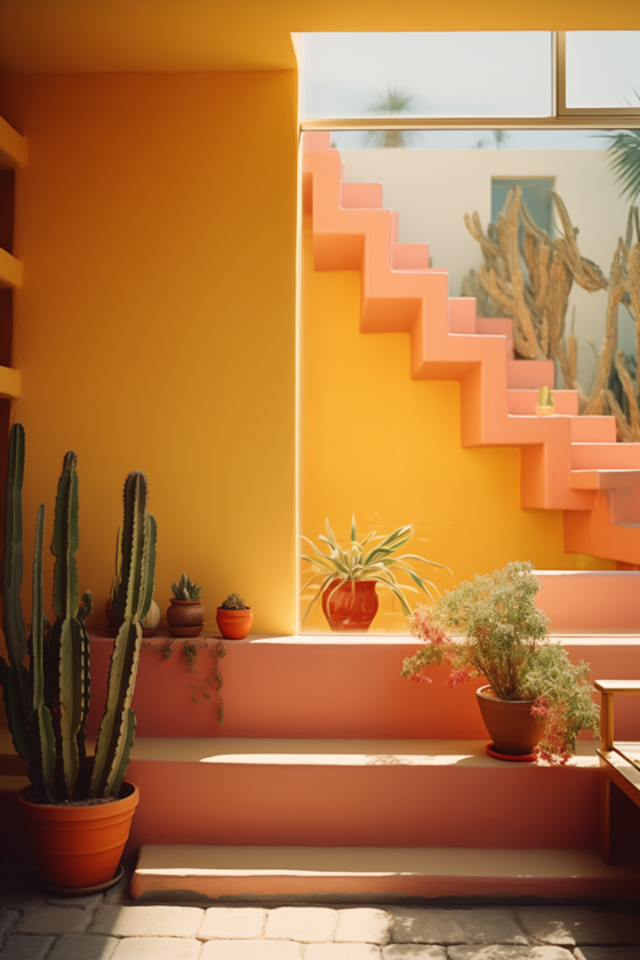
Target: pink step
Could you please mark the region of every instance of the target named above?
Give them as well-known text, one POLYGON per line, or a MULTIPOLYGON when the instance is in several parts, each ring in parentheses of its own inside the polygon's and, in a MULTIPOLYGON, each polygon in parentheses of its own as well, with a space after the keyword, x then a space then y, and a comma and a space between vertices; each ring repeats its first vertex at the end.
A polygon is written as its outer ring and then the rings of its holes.
MULTIPOLYGON (((512 415, 535 415, 535 407, 538 401, 539 391, 534 389, 508 389, 507 394, 508 413, 512 415)), ((574 390, 552 390, 557 415, 578 416, 578 393, 574 390)))
POLYGON ((520 360, 507 360, 507 388, 533 388, 537 390, 543 385, 553 389, 555 376, 554 362, 550 360, 520 360))
POLYGON ((640 469, 640 443, 579 443, 571 443, 571 465, 574 470, 585 469, 640 469))
POLYGON ((327 847, 346 846, 527 849, 593 848, 598 841, 598 760, 593 742, 579 744, 579 754, 563 767, 507 763, 488 757, 484 741, 418 740, 296 740, 200 738, 183 741, 136 738, 127 776, 140 788, 140 800, 132 826, 129 849, 148 844, 197 844, 305 846, 327 847), (482 823, 501 826, 488 831, 477 828, 482 823), (185 795, 190 798, 188 816, 184 809, 185 795))
MULTIPOLYGON (((640 664, 640 571, 536 570, 536 576, 542 588, 536 596, 536 604, 550 618, 552 632, 591 630, 628 631, 633 634, 638 645, 638 669, 640 664)), ((595 666, 596 672, 606 667, 606 661, 595 666)), ((587 651, 584 657, 586 661, 591 660, 587 651)))
MULTIPOLYGON (((612 469, 608 470, 585 469, 571 471, 571 488, 577 490, 625 490, 640 486, 640 470, 612 469)), ((619 519, 613 522, 621 523, 626 522, 634 522, 635 518, 624 521, 619 519)))
MULTIPOLYGON (((159 902, 181 902, 186 890, 212 900, 247 902, 259 897, 286 902, 294 898, 309 903, 387 903, 402 898, 481 897, 543 897, 556 900, 582 898, 602 901, 613 898, 626 898, 637 885, 637 872, 630 864, 605 865, 595 850, 579 849, 546 850, 466 848, 307 847, 168 845, 146 845, 141 849, 131 883, 131 895, 135 899, 145 896, 159 902)), ((428 956, 420 947, 409 947, 412 956, 428 956)), ((475 952, 487 954, 492 949, 484 947, 475 952)), ((378 955, 372 946, 367 956, 378 955)))
POLYGON ((475 298, 462 297, 449 297, 448 304, 449 332, 460 334, 476 334, 476 302, 475 298))
POLYGON ((571 438, 573 442, 595 442, 616 443, 616 422, 614 416, 587 415, 589 416, 579 416, 571 420, 571 438))
POLYGON ((391 226, 390 237, 392 244, 398 242, 398 229, 399 217, 398 212, 391 210, 391 226))
POLYGON ((391 268, 395 271, 421 271, 429 269, 429 246, 425 243, 404 243, 392 242, 391 247, 391 268))
POLYGON ((344 209, 380 209, 382 206, 382 184, 378 183, 346 183, 342 182, 341 187, 340 207, 344 209))
POLYGON ((477 317, 476 322, 476 333, 480 334, 495 335, 502 335, 506 337, 507 341, 507 359, 514 359, 513 338, 513 321, 509 318, 491 318, 477 317))

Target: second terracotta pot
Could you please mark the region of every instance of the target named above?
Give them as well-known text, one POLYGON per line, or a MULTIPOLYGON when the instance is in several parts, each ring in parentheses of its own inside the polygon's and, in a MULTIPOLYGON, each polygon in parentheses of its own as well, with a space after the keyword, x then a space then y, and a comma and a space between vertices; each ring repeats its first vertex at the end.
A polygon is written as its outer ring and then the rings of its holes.
POLYGON ((338 581, 333 580, 324 591, 322 598, 322 608, 332 631, 367 631, 378 609, 379 602, 376 592, 376 581, 341 581, 338 586, 338 581))
POLYGON ((202 601, 182 600, 171 598, 169 607, 167 611, 167 618, 172 635, 178 637, 194 637, 199 635, 204 627, 205 611, 202 601))
POLYGON ((541 738, 544 731, 544 722, 531 715, 532 700, 518 701, 508 701, 499 699, 492 695, 490 686, 486 685, 476 691, 479 705, 483 720, 492 739, 496 752, 508 756, 523 756, 531 754, 541 738))

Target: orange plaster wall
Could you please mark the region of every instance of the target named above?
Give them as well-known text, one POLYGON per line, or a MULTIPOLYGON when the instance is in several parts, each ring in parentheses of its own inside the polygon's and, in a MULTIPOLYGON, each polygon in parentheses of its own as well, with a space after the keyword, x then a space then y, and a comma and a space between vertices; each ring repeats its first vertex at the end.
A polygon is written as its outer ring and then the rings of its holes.
MULTIPOLYGON (((414 539, 403 549, 451 567, 454 577, 415 562, 416 570, 431 577, 441 590, 517 559, 531 561, 537 569, 611 569, 611 563, 564 553, 561 512, 520 508, 520 454, 517 448, 462 449, 460 439, 460 392, 458 382, 415 381, 410 379, 409 338, 406 334, 360 334, 360 278, 357 272, 318 272, 314 271, 309 218, 305 218, 304 294, 302 346, 301 532, 327 551, 317 540, 328 516, 334 533, 344 546, 348 542, 352 508, 356 515, 360 537, 374 529, 386 535, 403 524, 414 524, 414 539)), ((372 629, 406 632, 406 620, 387 592, 377 589, 382 601, 372 629)), ((305 629, 324 632, 327 628, 318 602, 307 617, 305 629)), ((302 604, 303 615, 314 592, 308 589, 302 604)), ((410 603, 418 600, 418 594, 409 594, 410 603)))
POLYGON ((215 607, 234 589, 254 606, 256 630, 284 634, 295 630, 294 439, 296 124, 297 77, 292 71, 263 74, 0 76, 0 114, 28 139, 29 160, 18 179, 15 254, 25 262, 25 281, 15 300, 14 364, 22 370, 23 393, 13 412, 28 434, 25 497, 25 578, 28 586, 35 513, 41 499, 46 502, 50 538, 56 484, 65 449, 75 448, 79 454, 81 547, 79 559, 81 589, 92 588, 98 611, 91 625, 100 627, 113 572, 116 529, 121 521, 121 490, 128 470, 145 469, 160 533, 155 598, 167 609, 171 583, 185 571, 202 585, 209 627, 215 624, 215 607))

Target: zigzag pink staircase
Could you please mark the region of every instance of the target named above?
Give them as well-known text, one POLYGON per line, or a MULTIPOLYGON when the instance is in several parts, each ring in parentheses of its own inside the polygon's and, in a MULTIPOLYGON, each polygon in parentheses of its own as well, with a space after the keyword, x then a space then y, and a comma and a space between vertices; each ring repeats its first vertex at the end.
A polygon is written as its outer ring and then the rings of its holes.
POLYGON ((360 270, 362 277, 361 332, 407 332, 411 338, 411 377, 418 379, 459 380, 461 389, 462 446, 509 445, 521 448, 521 503, 523 507, 564 510, 564 548, 567 552, 591 555, 634 566, 640 564, 640 444, 616 443, 614 417, 579 417, 576 391, 554 391, 557 416, 544 418, 536 416, 534 410, 540 385, 555 386, 553 361, 514 360, 511 320, 476 318, 475 299, 449 297, 447 271, 430 269, 428 245, 397 243, 397 214, 382 207, 382 185, 343 183, 340 154, 329 146, 329 133, 304 134, 303 196, 305 212, 313 215, 314 267, 319 270, 360 270))

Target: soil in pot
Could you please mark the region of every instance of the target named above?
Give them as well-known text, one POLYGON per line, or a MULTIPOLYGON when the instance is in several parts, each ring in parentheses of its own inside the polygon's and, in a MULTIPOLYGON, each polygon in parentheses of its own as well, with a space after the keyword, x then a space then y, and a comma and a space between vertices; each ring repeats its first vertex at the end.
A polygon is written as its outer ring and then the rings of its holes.
POLYGON ((81 892, 86 888, 109 883, 115 876, 124 848, 129 836, 132 818, 139 799, 139 792, 136 786, 125 781, 119 798, 103 803, 45 805, 32 803, 29 799, 30 786, 19 792, 18 797, 26 827, 27 836, 35 857, 41 879, 46 886, 81 892))
POLYGON ((379 603, 376 591, 376 581, 338 581, 334 580, 325 589, 322 596, 322 608, 332 631, 366 631, 375 617, 379 603))
POLYGON ((530 714, 534 700, 518 701, 508 701, 497 699, 488 685, 478 689, 476 693, 483 720, 492 739, 492 756, 501 755, 505 757, 523 757, 532 754, 544 731, 544 722, 530 714))

